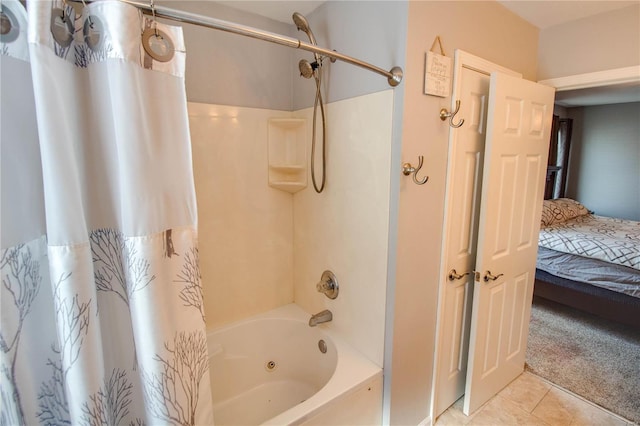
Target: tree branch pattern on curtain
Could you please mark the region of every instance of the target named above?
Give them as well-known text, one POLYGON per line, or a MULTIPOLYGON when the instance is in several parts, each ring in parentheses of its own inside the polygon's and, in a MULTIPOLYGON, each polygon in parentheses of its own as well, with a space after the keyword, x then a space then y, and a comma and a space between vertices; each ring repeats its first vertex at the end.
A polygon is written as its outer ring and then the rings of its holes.
POLYGON ((197 219, 184 81, 185 48, 180 28, 157 24, 177 49, 171 61, 161 63, 148 58, 141 44, 141 32, 153 23, 134 7, 115 1, 94 2, 83 7, 72 7, 61 0, 29 2, 28 12, 18 0, 4 0, 1 7, 12 28, 0 38, 2 77, 2 219, 0 261, 1 280, 0 380, 0 425, 137 425, 156 424, 179 425, 213 424, 204 313, 197 243, 197 219), (52 23, 69 29, 70 43, 60 43, 52 33, 52 23))

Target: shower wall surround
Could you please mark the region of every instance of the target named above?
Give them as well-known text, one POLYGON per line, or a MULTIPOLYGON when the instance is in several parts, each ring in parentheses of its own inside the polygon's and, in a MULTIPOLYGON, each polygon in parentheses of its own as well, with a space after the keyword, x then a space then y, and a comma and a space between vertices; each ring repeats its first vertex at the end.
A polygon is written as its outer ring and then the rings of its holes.
POLYGON ((391 134, 393 90, 386 91, 327 104, 327 186, 323 194, 316 194, 311 186, 293 195, 268 186, 267 147, 268 119, 273 118, 296 117, 311 119, 312 108, 291 112, 189 103, 189 112, 199 219, 199 244, 207 326, 211 328, 295 301, 311 314, 328 308, 335 314, 331 327, 375 363, 382 366, 387 262, 391 134), (315 285, 325 269, 330 269, 337 275, 341 288, 339 297, 332 301, 316 291, 315 285))
POLYGON ((188 105, 198 208, 199 248, 207 327, 212 328, 293 302, 293 261, 292 244, 293 232, 292 195, 268 186, 267 151, 268 119, 290 117, 292 113, 283 111, 192 103, 188 105))
MULTIPOLYGON (((308 312, 315 313, 327 308, 333 312, 331 327, 372 361, 382 367, 384 343, 390 191, 391 145, 394 93, 392 89, 332 103, 327 107, 327 182, 324 192, 318 195, 311 186, 293 196, 294 226, 294 275, 295 301, 308 312), (340 287, 339 296, 333 301, 316 291, 315 285, 326 268, 336 274, 340 287)), ((313 108, 294 113, 310 120, 313 108)), ((317 169, 320 163, 316 158, 317 169)))

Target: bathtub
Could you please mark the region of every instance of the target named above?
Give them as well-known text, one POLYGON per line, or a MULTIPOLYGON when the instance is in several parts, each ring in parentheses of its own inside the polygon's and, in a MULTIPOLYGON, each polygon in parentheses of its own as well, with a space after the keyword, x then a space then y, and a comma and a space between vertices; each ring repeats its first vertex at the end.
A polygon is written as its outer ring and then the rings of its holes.
POLYGON ((310 315, 294 304, 290 304, 260 315, 207 332, 213 400, 214 421, 216 426, 233 425, 345 424, 354 425, 382 424, 382 370, 332 333, 330 325, 324 324, 314 328, 307 326, 310 315))

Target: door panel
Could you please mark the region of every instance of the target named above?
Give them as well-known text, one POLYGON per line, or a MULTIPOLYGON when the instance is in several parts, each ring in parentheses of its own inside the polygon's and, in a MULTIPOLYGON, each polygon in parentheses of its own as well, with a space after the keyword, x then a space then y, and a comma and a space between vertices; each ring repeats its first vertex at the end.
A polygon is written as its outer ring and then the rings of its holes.
POLYGON ((494 190, 499 194, 497 200, 499 204, 495 207, 496 221, 490 224, 495 237, 493 240, 494 246, 493 250, 491 254, 493 261, 510 254, 510 234, 512 227, 513 217, 513 212, 517 190, 516 180, 518 169, 518 160, 516 156, 510 155, 504 155, 497 159, 499 170, 499 176, 494 190), (501 226, 507 224, 510 226, 501 226))
MULTIPOLYGON (((448 372, 447 377, 450 378, 455 376, 467 366, 462 364, 462 349, 465 345, 461 338, 464 319, 464 315, 461 315, 455 318, 451 328, 450 338, 452 343, 451 350, 448 355, 448 372)), ((466 295, 465 286, 458 286, 452 292, 454 297, 451 298, 451 304, 449 308, 451 312, 463 312, 466 295)))
POLYGON ((481 157, 481 153, 472 150, 463 153, 464 157, 463 170, 464 178, 460 183, 462 190, 459 196, 462 209, 460 214, 455 217, 457 222, 454 226, 458 231, 457 257, 463 261, 469 256, 475 254, 476 236, 474 226, 478 221, 474 221, 474 215, 479 214, 478 206, 476 202, 478 190, 477 185, 481 167, 480 161, 481 157))
POLYGON ((537 249, 537 240, 543 195, 554 94, 553 88, 497 73, 491 75, 488 115, 476 262, 476 280, 474 284, 473 305, 465 395, 464 412, 469 415, 519 375, 524 369, 537 249))
MULTIPOLYGON (((484 93, 479 91, 472 91, 468 96, 468 102, 470 102, 469 108, 468 123, 470 130, 480 134, 485 134, 486 110, 488 93, 484 93)), ((488 80, 488 76, 479 77, 479 78, 488 80)))
POLYGON ((513 320, 510 326, 511 327, 508 346, 507 359, 510 359, 518 355, 521 351, 527 349, 522 347, 522 343, 526 340, 522 334, 523 330, 528 329, 524 324, 529 322, 529 318, 525 318, 524 310, 518 311, 518 306, 523 306, 527 301, 529 276, 529 272, 522 274, 514 279, 514 299, 511 307, 513 320))
POLYGON ((547 177, 539 174, 546 169, 546 162, 541 166, 542 158, 538 155, 531 155, 526 157, 526 167, 525 190, 523 203, 522 216, 519 227, 520 231, 518 246, 516 250, 520 251, 529 249, 534 244, 537 248, 539 229, 539 224, 534 220, 536 213, 535 209, 537 204, 536 199, 537 194, 535 192, 538 188, 533 184, 547 177))
POLYGON ((506 294, 506 289, 503 283, 499 283, 489 290, 487 295, 488 299, 487 322, 486 336, 484 340, 484 353, 477 354, 484 357, 475 361, 483 366, 481 376, 485 377, 495 371, 499 365, 499 353, 501 338, 501 325, 503 321, 503 309, 505 302, 506 294))

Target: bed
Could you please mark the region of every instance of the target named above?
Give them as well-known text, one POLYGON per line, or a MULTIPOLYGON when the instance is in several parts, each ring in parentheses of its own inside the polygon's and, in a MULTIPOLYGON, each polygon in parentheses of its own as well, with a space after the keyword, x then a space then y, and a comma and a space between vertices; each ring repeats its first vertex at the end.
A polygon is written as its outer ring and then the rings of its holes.
POLYGON ((606 217, 595 215, 578 202, 567 198, 544 200, 541 223, 534 295, 555 301, 612 320, 626 324, 640 329, 640 222, 606 217))

